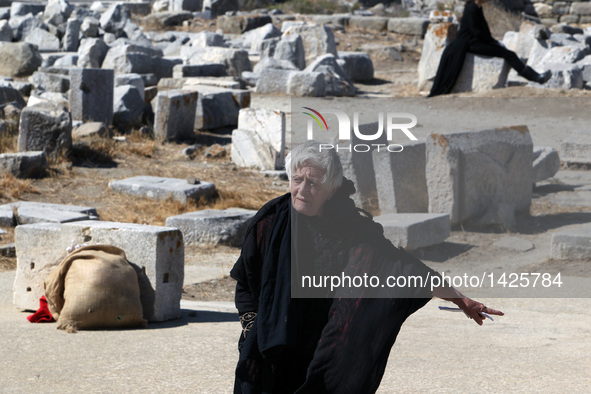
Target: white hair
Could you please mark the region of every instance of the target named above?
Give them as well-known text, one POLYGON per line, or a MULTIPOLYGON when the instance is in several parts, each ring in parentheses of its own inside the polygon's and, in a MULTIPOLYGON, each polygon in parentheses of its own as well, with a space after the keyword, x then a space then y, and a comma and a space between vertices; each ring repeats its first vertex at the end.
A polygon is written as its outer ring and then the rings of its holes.
POLYGON ((289 181, 293 172, 306 165, 318 168, 325 172, 322 183, 332 189, 336 189, 341 186, 343 179, 343 170, 341 162, 338 155, 334 149, 320 149, 320 143, 316 141, 311 140, 293 148, 288 154, 285 160, 285 167, 289 181))

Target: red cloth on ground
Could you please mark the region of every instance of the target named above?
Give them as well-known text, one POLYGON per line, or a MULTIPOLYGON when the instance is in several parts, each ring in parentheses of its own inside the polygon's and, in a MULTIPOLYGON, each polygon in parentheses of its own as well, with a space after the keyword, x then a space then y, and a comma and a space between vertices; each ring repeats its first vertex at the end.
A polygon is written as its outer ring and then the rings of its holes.
POLYGON ((33 314, 26 318, 32 323, 54 322, 55 321, 48 308, 47 301, 44 295, 40 299, 40 308, 33 314))

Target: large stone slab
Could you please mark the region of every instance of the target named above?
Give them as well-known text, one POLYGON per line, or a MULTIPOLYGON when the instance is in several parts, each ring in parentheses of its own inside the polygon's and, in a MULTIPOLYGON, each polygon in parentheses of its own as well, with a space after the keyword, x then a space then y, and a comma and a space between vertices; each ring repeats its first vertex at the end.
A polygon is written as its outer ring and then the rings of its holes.
POLYGON ((215 184, 208 182, 202 182, 196 183, 191 180, 180 179, 149 176, 138 176, 134 177, 109 182, 109 187, 114 190, 121 193, 161 200, 170 199, 186 204, 189 199, 197 200, 201 198, 207 199, 213 196, 215 192, 215 184))
POLYGON ((580 131, 573 133, 561 143, 560 155, 562 160, 567 163, 578 164, 591 164, 591 132, 584 130, 580 130, 580 131))
POLYGON ((5 171, 18 178, 32 178, 41 176, 44 172, 48 165, 45 152, 41 151, 35 152, 9 153, 0 154, 0 171, 5 171))
POLYGON ((404 18, 390 18, 388 21, 387 28, 389 32, 424 37, 428 26, 430 22, 428 18, 414 17, 408 17, 404 18))
POLYGON ((169 227, 174 227, 181 230, 186 245, 210 245, 225 244, 233 246, 241 246, 248 226, 256 211, 239 208, 229 208, 224 210, 213 210, 211 209, 191 212, 167 218, 165 223, 169 227))
POLYGON ((478 131, 459 132, 446 134, 430 134, 426 141, 426 174, 429 199, 429 213, 449 213, 452 226, 467 221, 485 225, 493 224, 510 227, 515 225, 515 213, 528 213, 531 204, 533 177, 533 143, 528 129, 525 125, 478 131))
POLYGON ((32 151, 44 151, 48 157, 56 158, 63 154, 67 155, 72 147, 72 140, 71 136, 72 128, 72 119, 70 114, 62 105, 46 102, 24 108, 21 113, 19 127, 18 148, 19 152, 32 151))
POLYGON ((384 236, 396 246, 411 250, 434 245, 444 242, 451 232, 450 218, 448 214, 410 213, 392 213, 375 217, 374 220, 382 225, 384 229, 384 236))
POLYGON ((19 226, 15 229, 15 241, 17 252, 17 270, 14 285, 13 302, 20 309, 36 310, 39 305, 39 299, 44 293, 43 285, 46 277, 66 254, 66 249, 76 244, 109 244, 120 248, 125 251, 128 260, 138 268, 139 272, 142 305, 144 310, 144 316, 151 321, 164 321, 181 317, 180 301, 184 276, 184 246, 181 232, 174 228, 124 223, 93 221, 84 221, 62 224, 52 223, 42 223, 19 226), (142 281, 146 276, 149 283, 142 281))
POLYGON ((425 142, 403 144, 403 150, 399 152, 389 152, 385 149, 372 151, 374 169, 380 210, 382 215, 389 213, 428 213, 429 200, 427 190, 425 142))
POLYGON ((94 220, 98 219, 98 214, 95 208, 91 207, 59 204, 21 201, 8 204, 0 205, 0 225, 9 226, 14 226, 24 224, 41 223, 45 222, 62 223, 86 220, 94 220))
POLYGON ((102 122, 108 125, 112 124, 113 116, 114 84, 114 71, 97 68, 74 68, 70 70, 70 108, 73 120, 84 121, 102 122))
POLYGON ((162 141, 169 140, 184 140, 194 138, 194 132, 195 120, 198 97, 198 92, 194 91, 174 90, 159 92, 154 101, 155 120, 154 121, 154 133, 155 137, 162 141))
POLYGON ((262 140, 260 136, 254 131, 237 129, 232 131, 232 143, 231 158, 233 163, 240 167, 254 167, 263 170, 274 170, 276 163, 276 156, 270 148, 268 143, 262 140))
POLYGON ((480 92, 505 87, 510 67, 502 58, 486 57, 469 53, 467 53, 460 73, 452 91, 453 93, 466 92, 480 92))
POLYGON ((591 225, 585 223, 585 225, 570 229, 561 230, 552 235, 551 244, 551 258, 559 260, 587 260, 591 255, 591 225))
POLYGON ((283 168, 285 156, 286 138, 286 114, 283 112, 260 108, 245 108, 240 110, 238 120, 238 129, 251 131, 257 134, 263 142, 267 143, 269 149, 275 157, 275 163, 274 167, 277 169, 283 168))

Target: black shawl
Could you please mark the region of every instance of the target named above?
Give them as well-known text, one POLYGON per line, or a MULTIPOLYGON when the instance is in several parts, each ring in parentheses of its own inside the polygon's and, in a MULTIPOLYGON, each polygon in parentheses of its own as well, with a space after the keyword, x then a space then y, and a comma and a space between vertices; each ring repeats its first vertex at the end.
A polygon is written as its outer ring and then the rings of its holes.
MULTIPOLYGON (((329 298, 291 298, 292 236, 298 229, 292 229, 292 220, 305 221, 299 214, 292 212, 290 195, 286 194, 266 204, 256 215, 250 225, 240 257, 231 272, 231 276, 237 280, 236 302, 239 313, 258 312, 247 338, 241 337, 235 392, 260 393, 319 393, 374 392, 379 386, 390 350, 405 319, 429 301, 431 293, 417 288, 411 298, 359 298, 359 294, 352 295, 348 289, 339 290, 329 298)), ((350 181, 346 181, 332 199, 326 202, 320 231, 327 236, 326 259, 335 264, 341 264, 343 271, 349 275, 361 274, 377 267, 383 273, 426 276, 439 275, 400 248, 394 247, 383 235, 382 227, 356 209, 349 196, 355 189, 350 181)), ((312 219, 312 225, 320 224, 312 219)), ((310 254, 302 253, 309 259, 310 254)))

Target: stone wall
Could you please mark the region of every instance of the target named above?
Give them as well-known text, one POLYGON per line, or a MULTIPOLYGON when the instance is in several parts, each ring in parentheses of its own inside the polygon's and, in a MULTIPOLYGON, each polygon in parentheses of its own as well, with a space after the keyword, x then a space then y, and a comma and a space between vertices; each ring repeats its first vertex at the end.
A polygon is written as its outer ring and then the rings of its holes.
POLYGON ((565 23, 574 24, 578 23, 583 24, 591 24, 591 0, 573 0, 561 1, 535 0, 531 2, 537 14, 545 23, 554 23, 558 22, 565 23))
MULTIPOLYGON (((524 12, 531 15, 538 16, 546 24, 564 23, 575 24, 591 24, 591 0, 563 0, 559 1, 551 0, 493 0, 511 12, 519 13, 524 12)), ((417 12, 423 14, 428 14, 429 10, 436 9, 442 5, 448 8, 452 3, 456 12, 461 14, 465 0, 402 0, 403 7, 412 13, 417 12)))

